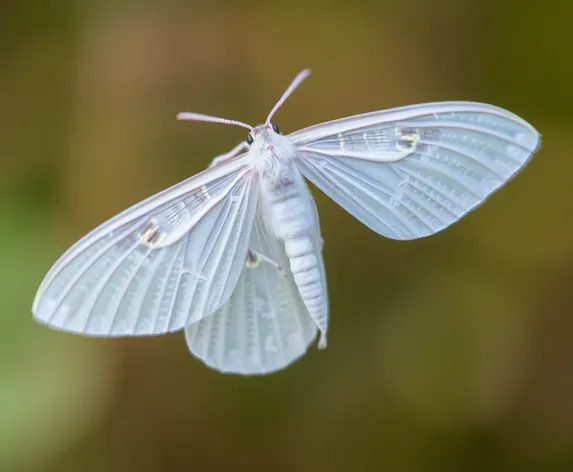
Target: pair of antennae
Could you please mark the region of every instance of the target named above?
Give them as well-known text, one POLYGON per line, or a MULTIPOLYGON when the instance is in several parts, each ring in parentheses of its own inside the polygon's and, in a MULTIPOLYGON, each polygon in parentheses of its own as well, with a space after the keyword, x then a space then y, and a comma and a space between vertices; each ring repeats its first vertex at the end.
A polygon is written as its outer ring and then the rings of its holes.
MULTIPOLYGON (((239 121, 222 118, 191 112, 182 112, 177 115, 177 120, 190 120, 210 122, 229 124, 243 127, 252 131, 253 127, 245 123, 239 121)), ((269 114, 264 124, 270 124, 272 117, 280 107, 292 93, 300 84, 300 83, 310 75, 310 69, 305 69, 298 74, 275 105, 269 114)))

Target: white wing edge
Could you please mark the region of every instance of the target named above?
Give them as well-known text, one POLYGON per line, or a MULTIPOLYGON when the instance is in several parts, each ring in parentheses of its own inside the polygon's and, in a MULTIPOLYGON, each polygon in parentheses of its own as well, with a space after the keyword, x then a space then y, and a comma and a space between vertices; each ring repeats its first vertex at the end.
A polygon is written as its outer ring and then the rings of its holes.
POLYGON ((485 103, 466 101, 445 101, 416 104, 366 113, 338 119, 318 124, 291 133, 287 136, 298 146, 310 143, 323 137, 346 132, 359 128, 390 122, 407 120, 424 115, 445 113, 466 112, 486 113, 499 116, 519 123, 526 127, 535 135, 539 135, 536 129, 529 123, 519 116, 503 108, 485 103))

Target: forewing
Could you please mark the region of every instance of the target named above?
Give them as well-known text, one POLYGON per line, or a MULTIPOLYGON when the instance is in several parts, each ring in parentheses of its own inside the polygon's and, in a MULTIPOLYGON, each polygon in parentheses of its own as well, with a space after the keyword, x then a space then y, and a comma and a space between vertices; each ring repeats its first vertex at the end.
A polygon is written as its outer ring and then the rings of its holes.
POLYGON ((188 346, 193 355, 197 357, 210 367, 220 371, 245 375, 270 373, 284 368, 306 352, 308 346, 316 337, 317 329, 302 300, 292 276, 283 243, 271 235, 262 219, 262 213, 258 211, 251 237, 249 247, 258 253, 271 258, 280 264, 287 274, 286 278, 273 266, 266 262, 260 262, 256 267, 250 268, 245 265, 234 291, 227 303, 215 313, 196 323, 186 326, 185 331, 188 346))
POLYGON ((307 178, 355 217, 375 231, 390 238, 406 240, 427 236, 446 228, 478 205, 519 171, 540 146, 540 135, 530 124, 510 112, 490 105, 468 102, 442 102, 417 105, 361 115, 314 126, 289 135, 296 145, 299 168, 307 178))
POLYGON ((217 310, 230 296, 243 267, 257 202, 258 190, 250 168, 242 158, 209 169, 126 210, 94 230, 69 249, 54 265, 42 283, 34 301, 33 312, 38 321, 57 329, 91 335, 111 336, 159 334, 176 330, 217 310))

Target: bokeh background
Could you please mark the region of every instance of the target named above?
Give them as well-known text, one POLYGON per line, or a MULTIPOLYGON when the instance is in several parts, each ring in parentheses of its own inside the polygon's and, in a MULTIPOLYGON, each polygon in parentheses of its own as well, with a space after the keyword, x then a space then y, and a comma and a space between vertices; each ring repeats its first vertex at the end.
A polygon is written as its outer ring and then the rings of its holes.
POLYGON ((572 1, 426 0, 328 3, 320 0, 263 2, 21 0, 0 5, 0 471, 303 471, 572 471, 573 463, 573 63, 572 1), (203 169, 213 157, 244 139, 244 129, 174 120, 178 111, 197 111, 256 123, 263 119, 295 74, 308 66, 314 73, 277 114, 276 121, 285 132, 334 118, 401 105, 434 100, 478 100, 508 108, 534 124, 544 136, 543 148, 516 180, 459 223, 432 238, 409 242, 388 241, 367 229, 318 191, 314 192, 320 209, 331 297, 331 326, 328 350, 320 352, 314 347, 289 369, 267 377, 245 378, 212 372, 188 353, 182 333, 147 339, 99 340, 58 333, 33 323, 30 308, 39 283, 55 259, 80 236, 124 208, 203 169))

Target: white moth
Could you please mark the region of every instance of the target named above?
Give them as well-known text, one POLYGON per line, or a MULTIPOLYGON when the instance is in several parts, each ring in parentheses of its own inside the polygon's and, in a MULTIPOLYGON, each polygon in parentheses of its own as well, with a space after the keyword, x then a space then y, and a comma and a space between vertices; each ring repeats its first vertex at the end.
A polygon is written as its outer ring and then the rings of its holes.
POLYGON ((344 118, 283 135, 271 121, 275 112, 310 72, 306 69, 295 78, 262 125, 252 127, 241 122, 192 113, 181 113, 177 118, 235 124, 249 129, 247 141, 214 160, 206 170, 135 205, 99 226, 69 249, 50 270, 40 286, 33 305, 35 319, 55 329, 93 336, 143 336, 184 330, 189 350, 207 365, 223 372, 258 375, 280 370, 302 355, 320 332, 318 347, 325 348, 328 325, 328 297, 317 209, 303 177, 309 180, 346 210, 376 233, 404 241, 431 235, 451 225, 482 202, 523 167, 540 145, 540 134, 524 120, 503 109, 486 104, 467 102, 444 102, 415 105, 344 118))

